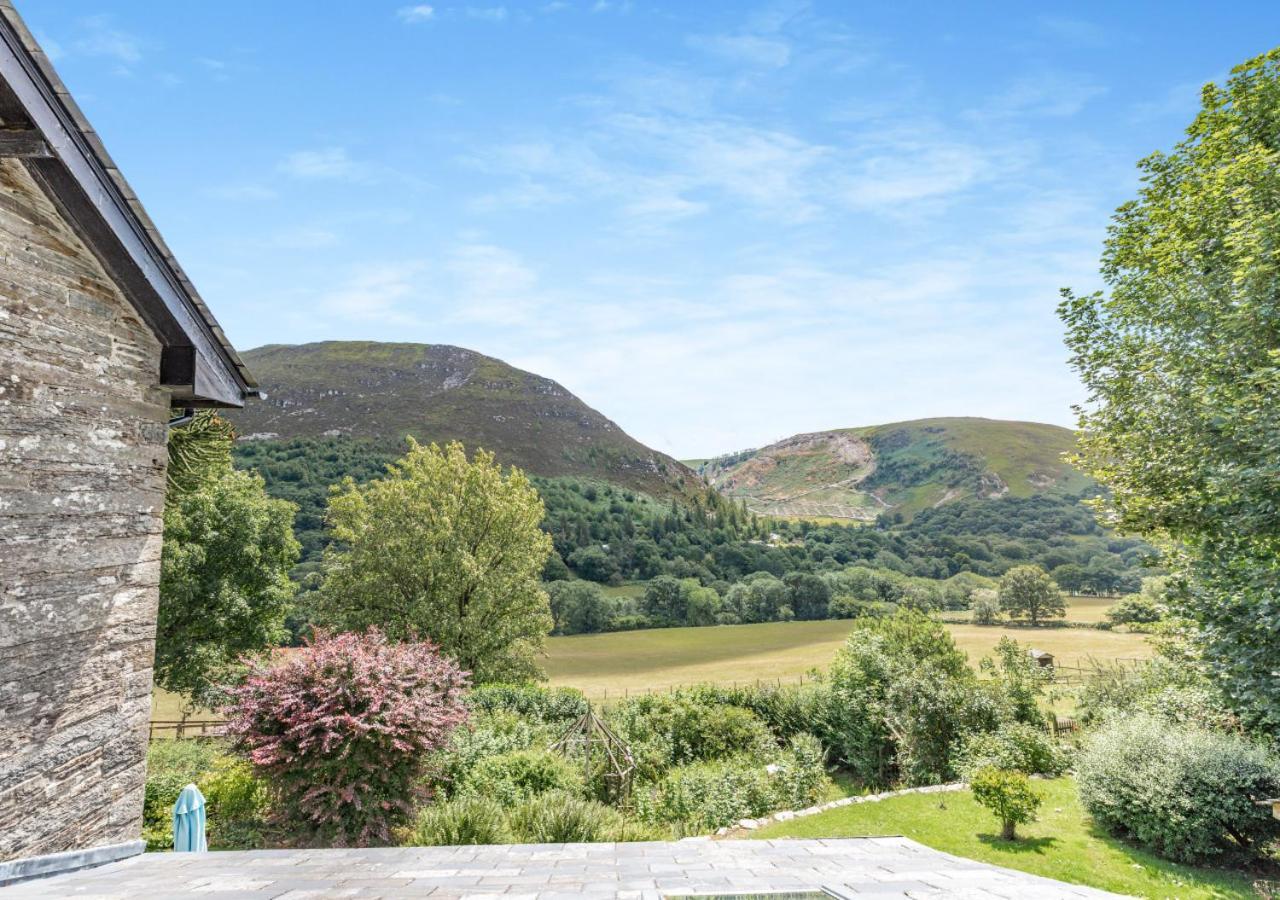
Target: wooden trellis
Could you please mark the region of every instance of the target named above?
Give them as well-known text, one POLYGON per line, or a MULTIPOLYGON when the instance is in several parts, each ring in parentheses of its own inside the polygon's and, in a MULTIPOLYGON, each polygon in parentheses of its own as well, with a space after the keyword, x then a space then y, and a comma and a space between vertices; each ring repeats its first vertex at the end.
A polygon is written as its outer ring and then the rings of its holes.
POLYGON ((624 810, 630 806, 632 779, 635 768, 634 758, 627 744, 588 706, 587 712, 573 722, 549 749, 571 758, 581 757, 586 783, 591 784, 594 764, 599 761, 603 768, 602 775, 608 801, 624 810))

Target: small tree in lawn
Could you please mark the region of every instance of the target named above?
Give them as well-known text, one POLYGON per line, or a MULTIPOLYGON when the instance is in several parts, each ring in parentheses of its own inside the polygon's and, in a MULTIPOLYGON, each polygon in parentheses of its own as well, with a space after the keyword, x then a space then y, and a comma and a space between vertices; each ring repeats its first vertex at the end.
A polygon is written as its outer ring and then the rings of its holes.
POLYGON ((334 846, 366 846, 390 843, 393 828, 408 823, 422 794, 421 782, 428 755, 446 745, 453 730, 468 717, 463 701, 468 675, 429 642, 390 643, 376 628, 364 633, 322 634, 279 666, 255 665, 246 681, 232 690, 228 729, 256 769, 275 787, 281 821, 300 830, 304 838, 317 839, 334 846))
POLYGON ((1016 826, 1034 821, 1036 812, 1043 799, 1034 792, 1026 775, 1021 772, 987 766, 978 770, 971 779, 971 789, 975 801, 995 814, 1002 822, 1001 839, 1009 841, 1016 840, 1016 826))
POLYGON ((1013 618, 1026 617, 1033 626, 1045 618, 1066 616, 1065 601, 1057 586, 1039 566, 1025 565, 1012 568, 999 580, 998 592, 1001 606, 1013 618))

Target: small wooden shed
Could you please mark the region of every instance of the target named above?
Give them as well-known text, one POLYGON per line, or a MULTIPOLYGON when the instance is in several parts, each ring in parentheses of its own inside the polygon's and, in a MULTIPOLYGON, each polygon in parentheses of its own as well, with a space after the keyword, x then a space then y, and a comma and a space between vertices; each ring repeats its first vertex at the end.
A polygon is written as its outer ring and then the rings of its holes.
POLYGON ((1053 654, 1043 650, 1032 648, 1028 652, 1032 660, 1041 668, 1053 668, 1055 658, 1053 654))

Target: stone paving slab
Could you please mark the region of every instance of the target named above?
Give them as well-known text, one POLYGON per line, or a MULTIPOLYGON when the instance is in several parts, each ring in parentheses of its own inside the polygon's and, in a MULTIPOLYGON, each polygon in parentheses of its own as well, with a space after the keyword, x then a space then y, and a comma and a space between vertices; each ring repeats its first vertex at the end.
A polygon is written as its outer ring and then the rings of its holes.
POLYGON ((692 840, 650 843, 513 845, 495 846, 214 852, 205 854, 146 854, 95 868, 0 889, 0 900, 58 897, 128 900, 139 898, 195 897, 297 900, 304 898, 430 898, 434 900, 590 900, 608 898, 656 900, 676 895, 753 894, 816 891, 826 886, 834 895, 852 900, 963 898, 1009 900, 1048 900, 1118 896, 948 855, 901 837, 818 840, 729 841, 692 840))

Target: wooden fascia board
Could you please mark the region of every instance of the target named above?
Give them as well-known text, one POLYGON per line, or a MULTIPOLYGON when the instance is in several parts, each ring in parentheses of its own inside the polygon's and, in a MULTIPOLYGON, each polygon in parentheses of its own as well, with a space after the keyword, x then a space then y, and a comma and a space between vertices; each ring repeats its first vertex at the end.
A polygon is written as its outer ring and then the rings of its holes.
POLYGON ((175 397, 190 405, 241 407, 250 390, 152 242, 148 238, 122 194, 50 88, 34 68, 12 26, 0 16, 0 75, 52 152, 51 157, 26 157, 23 163, 167 348, 192 347, 194 366, 190 383, 174 384, 175 397))

